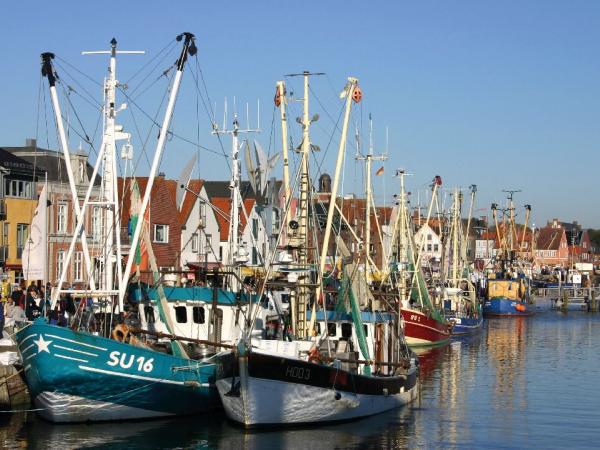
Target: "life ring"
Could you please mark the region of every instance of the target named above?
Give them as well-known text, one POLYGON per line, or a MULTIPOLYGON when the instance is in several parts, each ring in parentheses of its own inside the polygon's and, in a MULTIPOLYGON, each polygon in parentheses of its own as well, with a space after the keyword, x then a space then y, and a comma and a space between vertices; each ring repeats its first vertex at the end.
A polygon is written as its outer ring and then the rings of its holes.
POLYGON ((362 91, 357 85, 354 90, 352 95, 352 99, 355 103, 359 103, 361 101, 363 94, 362 95, 362 91))
POLYGON ((317 364, 321 362, 321 356, 318 347, 314 347, 309 350, 308 355, 308 360, 309 362, 317 364))
POLYGON ((129 331, 128 327, 124 324, 118 324, 113 330, 111 334, 112 338, 117 341, 122 342, 127 342, 127 340, 129 336, 129 331))
POLYGON ((281 103, 281 95, 279 87, 276 89, 276 93, 274 99, 274 103, 276 107, 280 107, 281 103))

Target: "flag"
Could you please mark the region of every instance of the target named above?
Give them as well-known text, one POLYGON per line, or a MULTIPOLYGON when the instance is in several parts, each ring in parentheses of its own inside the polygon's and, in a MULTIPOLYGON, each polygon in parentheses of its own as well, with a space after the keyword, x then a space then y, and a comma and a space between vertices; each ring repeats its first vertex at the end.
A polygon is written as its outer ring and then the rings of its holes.
POLYGON ((44 280, 45 276, 46 264, 47 228, 47 191, 45 185, 40 194, 37 207, 33 216, 28 237, 22 253, 22 265, 24 278, 27 280, 44 280))
MULTIPOLYGON (((139 214, 141 207, 141 201, 138 183, 137 180, 133 179, 131 189, 131 198, 129 230, 132 238, 139 219, 140 221, 139 214)), ((136 266, 141 270, 148 270, 149 265, 148 256, 148 251, 142 237, 134 254, 134 265, 136 266)), ((142 230, 142 235, 148 232, 149 224, 149 209, 147 209, 143 219, 142 230)))
POLYGON ((379 176, 383 174, 384 172, 384 166, 380 167, 376 172, 376 176, 379 176))

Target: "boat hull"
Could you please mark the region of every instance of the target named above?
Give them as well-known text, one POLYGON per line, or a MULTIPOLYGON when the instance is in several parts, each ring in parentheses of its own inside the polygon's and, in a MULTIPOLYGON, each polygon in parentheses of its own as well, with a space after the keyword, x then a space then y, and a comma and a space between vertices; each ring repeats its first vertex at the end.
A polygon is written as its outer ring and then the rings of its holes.
POLYGON ((418 369, 417 365, 405 376, 376 377, 360 375, 332 367, 274 355, 269 355, 253 352, 246 356, 239 358, 239 372, 231 378, 219 378, 216 383, 227 415, 230 419, 247 427, 298 425, 312 423, 324 423, 356 419, 380 413, 406 404, 414 400, 418 394, 418 369))
POLYGON ((452 331, 452 335, 455 336, 474 334, 478 332, 482 329, 483 320, 483 316, 479 315, 481 316, 473 318, 466 317, 456 318, 450 319, 454 324, 452 331))
POLYGON ((420 347, 441 345, 449 341, 450 335, 450 329, 446 323, 438 321, 418 310, 402 308, 401 312, 404 323, 404 332, 407 344, 411 347, 420 347))
POLYGON ((53 422, 78 422, 141 419, 199 413, 219 407, 218 394, 214 385, 216 370, 216 364, 198 362, 92 335, 48 324, 42 318, 17 334, 17 341, 23 361, 25 376, 32 399, 41 416, 53 422))
POLYGON ((483 304, 483 316, 528 316, 533 314, 534 310, 531 306, 524 302, 512 299, 502 297, 486 299, 483 304))

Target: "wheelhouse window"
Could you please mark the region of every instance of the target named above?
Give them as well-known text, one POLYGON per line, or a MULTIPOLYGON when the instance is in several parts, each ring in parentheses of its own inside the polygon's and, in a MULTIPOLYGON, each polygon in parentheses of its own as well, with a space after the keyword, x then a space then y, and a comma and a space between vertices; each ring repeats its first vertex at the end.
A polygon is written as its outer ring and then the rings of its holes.
POLYGON ((328 323, 327 326, 328 332, 328 336, 332 336, 335 337, 337 333, 336 328, 336 324, 334 323, 328 323))
POLYGON ((157 243, 167 243, 170 241, 168 240, 169 234, 169 225, 155 224, 154 227, 154 242, 157 243))
POLYGON ((352 335, 352 324, 350 323, 342 323, 341 326, 341 330, 342 338, 347 339, 349 339, 352 335))
POLYGON ((177 323, 187 323, 187 308, 184 306, 176 306, 175 309, 176 319, 177 323))
POLYGON ((194 306, 192 310, 193 314, 193 322, 197 324, 204 324, 205 322, 205 308, 196 306, 195 308, 194 306))

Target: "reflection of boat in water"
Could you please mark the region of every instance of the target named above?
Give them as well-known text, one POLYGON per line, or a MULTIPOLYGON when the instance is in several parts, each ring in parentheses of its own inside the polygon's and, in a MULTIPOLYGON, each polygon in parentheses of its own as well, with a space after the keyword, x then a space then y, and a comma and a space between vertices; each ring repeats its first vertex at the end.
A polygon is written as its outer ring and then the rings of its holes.
POLYGON ((436 347, 420 348, 413 349, 419 358, 420 370, 420 377, 422 381, 425 380, 439 367, 444 355, 447 351, 448 346, 440 346, 436 347))

